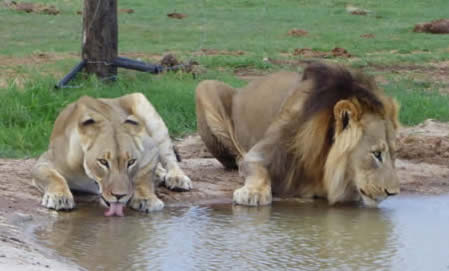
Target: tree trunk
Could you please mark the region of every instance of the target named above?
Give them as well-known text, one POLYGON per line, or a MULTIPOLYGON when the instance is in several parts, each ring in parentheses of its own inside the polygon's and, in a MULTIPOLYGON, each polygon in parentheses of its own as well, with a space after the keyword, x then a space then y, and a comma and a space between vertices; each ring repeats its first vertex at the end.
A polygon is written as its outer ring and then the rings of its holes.
POLYGON ((94 73, 100 78, 107 79, 117 75, 117 67, 111 64, 117 56, 118 46, 117 4, 117 0, 84 0, 82 51, 82 58, 87 61, 86 68, 87 73, 94 73))

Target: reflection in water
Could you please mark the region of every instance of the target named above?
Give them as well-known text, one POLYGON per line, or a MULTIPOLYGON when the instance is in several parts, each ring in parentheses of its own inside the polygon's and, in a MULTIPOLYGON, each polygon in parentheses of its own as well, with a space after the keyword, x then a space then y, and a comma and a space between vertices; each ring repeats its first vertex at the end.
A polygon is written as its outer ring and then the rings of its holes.
POLYGON ((145 215, 129 212, 126 218, 108 218, 101 216, 102 210, 82 207, 74 212, 65 214, 49 228, 37 233, 38 239, 61 254, 89 270, 272 270, 372 270, 409 269, 423 270, 430 265, 432 270, 447 270, 449 263, 449 240, 447 231, 449 223, 449 206, 447 198, 401 198, 386 201, 379 210, 354 207, 331 207, 319 202, 298 204, 293 202, 275 202, 273 206, 254 208, 226 205, 218 205, 182 208, 168 208, 161 212, 145 215), (432 213, 438 212, 440 219, 436 227, 432 213), (433 251, 432 241, 437 243, 438 252, 433 251), (422 245, 428 243, 428 248, 422 245))

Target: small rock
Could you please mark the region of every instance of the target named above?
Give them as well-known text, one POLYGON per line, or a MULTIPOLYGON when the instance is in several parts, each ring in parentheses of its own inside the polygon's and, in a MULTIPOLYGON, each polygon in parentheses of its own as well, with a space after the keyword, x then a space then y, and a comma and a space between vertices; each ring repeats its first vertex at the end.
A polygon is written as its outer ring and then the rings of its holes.
POLYGON ((366 38, 375 38, 375 35, 373 34, 363 34, 359 37, 366 38))
POLYGON ((366 15, 372 11, 365 9, 364 9, 357 7, 349 5, 346 7, 346 11, 350 13, 350 14, 357 15, 366 15))
POLYGON ((337 47, 335 48, 331 51, 333 56, 336 57, 343 57, 350 58, 351 56, 346 49, 337 47))
POLYGON ((182 19, 188 16, 185 14, 174 12, 172 13, 167 14, 167 15, 169 18, 178 19, 182 19))
POLYGON ((423 23, 415 25, 413 32, 424 32, 436 34, 445 34, 449 33, 449 19, 438 19, 440 20, 435 20, 427 23, 423 23))
POLYGON ((119 12, 124 13, 131 14, 135 12, 133 9, 119 9, 119 12))
POLYGON ((298 29, 294 28, 294 29, 289 30, 287 34, 290 36, 300 37, 305 36, 309 33, 308 32, 302 29, 298 29))
POLYGON ((176 57, 172 54, 168 54, 164 56, 161 61, 161 65, 165 67, 172 67, 180 64, 176 57))

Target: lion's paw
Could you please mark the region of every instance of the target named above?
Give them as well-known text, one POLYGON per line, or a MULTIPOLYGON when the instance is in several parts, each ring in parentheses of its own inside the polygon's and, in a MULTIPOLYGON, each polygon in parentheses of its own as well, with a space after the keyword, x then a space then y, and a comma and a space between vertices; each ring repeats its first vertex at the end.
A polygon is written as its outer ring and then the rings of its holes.
POLYGON ((164 182, 165 181, 165 177, 167 174, 167 170, 160 164, 162 163, 158 163, 157 165, 154 173, 156 178, 156 185, 160 185, 159 184, 164 182))
POLYGON ((192 189, 192 183, 191 179, 187 176, 180 170, 171 170, 166 174, 164 178, 165 186, 170 189, 172 190, 176 190, 178 189, 183 190, 187 190, 187 191, 192 189))
POLYGON ((149 198, 133 198, 130 203, 129 206, 131 208, 138 211, 148 213, 154 211, 158 211, 164 208, 164 204, 161 200, 156 197, 151 197, 149 198))
POLYGON ((265 188, 259 189, 250 188, 246 186, 244 186, 234 191, 233 198, 233 202, 240 205, 247 205, 252 206, 267 205, 271 204, 272 200, 272 196, 271 189, 269 186, 265 188))
POLYGON ((46 192, 43 197, 42 200, 41 204, 45 207, 50 209, 61 210, 70 210, 74 208, 75 207, 75 203, 73 197, 71 193, 63 193, 59 192, 59 193, 46 192))

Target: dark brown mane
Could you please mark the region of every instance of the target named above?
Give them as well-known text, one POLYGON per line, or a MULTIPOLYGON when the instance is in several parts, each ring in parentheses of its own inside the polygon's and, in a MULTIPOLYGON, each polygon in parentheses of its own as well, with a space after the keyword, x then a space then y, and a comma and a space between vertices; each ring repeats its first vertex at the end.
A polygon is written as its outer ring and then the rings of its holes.
POLYGON ((339 101, 347 99, 356 99, 364 112, 370 112, 385 115, 385 108, 382 91, 378 89, 372 79, 360 73, 352 72, 341 66, 315 62, 308 65, 304 71, 298 90, 307 93, 303 106, 297 117, 291 116, 289 123, 283 127, 281 141, 286 144, 280 147, 285 151, 279 151, 278 155, 284 153, 285 157, 278 157, 280 161, 286 161, 281 170, 272 167, 270 172, 275 172, 273 178, 278 179, 279 187, 273 187, 277 192, 289 191, 301 189, 301 183, 307 182, 312 183, 321 183, 324 165, 330 149, 333 144, 335 119, 333 112, 334 107, 339 101))
POLYGON ((332 110, 335 104, 339 101, 345 99, 355 98, 361 103, 362 107, 374 112, 383 112, 383 105, 378 96, 375 92, 377 88, 371 79, 361 73, 353 75, 350 71, 340 66, 333 66, 324 64, 319 62, 315 62, 307 66, 303 73, 302 81, 313 80, 313 86, 305 102, 301 116, 303 122, 322 110, 332 110))

